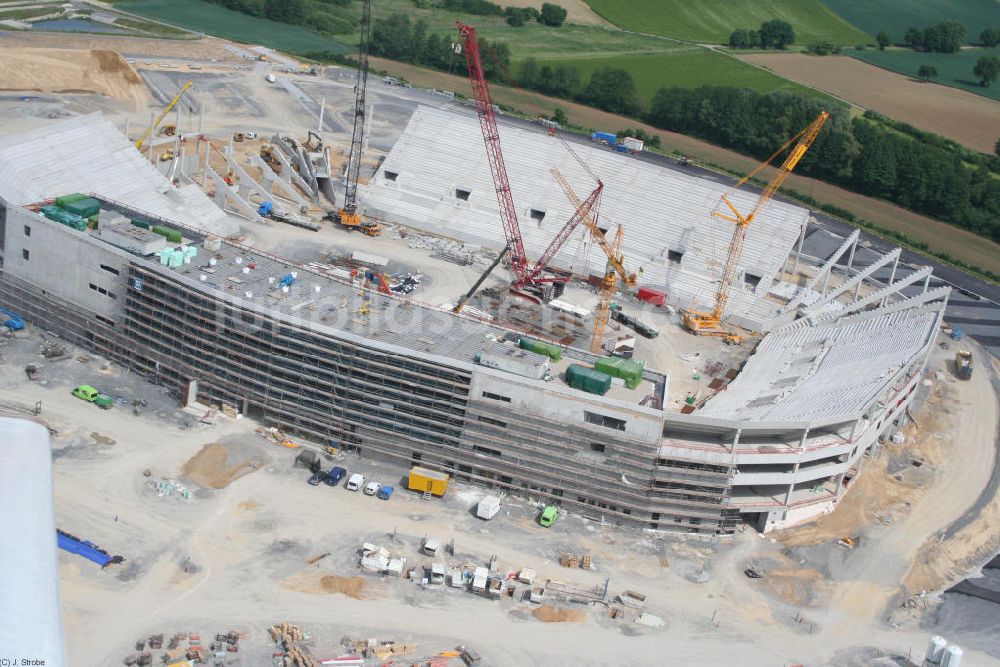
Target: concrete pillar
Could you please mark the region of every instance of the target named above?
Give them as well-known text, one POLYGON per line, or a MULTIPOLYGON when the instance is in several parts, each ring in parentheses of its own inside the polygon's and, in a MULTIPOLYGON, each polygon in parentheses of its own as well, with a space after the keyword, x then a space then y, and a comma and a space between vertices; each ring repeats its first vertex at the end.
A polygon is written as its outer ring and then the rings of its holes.
POLYGON ((808 222, 801 227, 793 268, 791 272, 793 276, 797 274, 799 264, 807 228, 808 222))
POLYGON ((205 142, 205 153, 204 162, 202 166, 203 174, 202 183, 202 187, 203 191, 206 188, 208 175, 209 165, 209 159, 210 143, 207 139, 205 142))
POLYGON ((323 131, 323 127, 325 108, 325 96, 321 100, 321 107, 319 117, 317 133, 322 141, 323 131))
POLYGON ((735 451, 738 446, 742 430, 742 427, 738 427, 734 436, 732 444, 731 451, 735 451))
POLYGON ((929 282, 931 275, 932 274, 929 274, 925 277, 923 285, 922 293, 926 293, 929 287, 929 282))
POLYGON ((198 135, 203 134, 204 107, 204 104, 202 101, 199 105, 198 135))
MULTIPOLYGON (((899 262, 899 255, 897 255, 894 261, 893 266, 888 283, 891 286, 894 282, 899 262)), ((880 306, 884 306, 886 304, 889 295, 887 295, 880 301, 880 306)))

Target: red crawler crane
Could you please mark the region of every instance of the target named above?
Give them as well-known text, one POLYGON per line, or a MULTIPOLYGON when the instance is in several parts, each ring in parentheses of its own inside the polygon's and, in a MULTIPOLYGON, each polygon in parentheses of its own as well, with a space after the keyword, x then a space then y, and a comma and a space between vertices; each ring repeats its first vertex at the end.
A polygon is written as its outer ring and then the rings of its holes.
POLYGON ((538 261, 532 267, 525 253, 516 209, 511 192, 501 147, 494 107, 482 63, 476 30, 471 26, 456 21, 463 43, 472 91, 494 183, 507 245, 512 270, 516 277, 511 287, 515 290, 537 287, 546 282, 564 282, 566 278, 542 274, 545 267, 584 218, 598 207, 604 185, 599 182, 597 187, 585 201, 580 204, 570 219, 553 239, 538 261))

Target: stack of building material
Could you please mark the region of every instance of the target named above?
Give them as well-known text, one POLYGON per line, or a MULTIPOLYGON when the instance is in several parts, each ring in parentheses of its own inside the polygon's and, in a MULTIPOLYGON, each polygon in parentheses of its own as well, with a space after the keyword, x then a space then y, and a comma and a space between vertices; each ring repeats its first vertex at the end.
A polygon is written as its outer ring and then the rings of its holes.
POLYGON ((305 640, 305 636, 300 626, 283 622, 283 623, 269 627, 268 631, 274 641, 278 644, 284 667, 317 667, 318 662, 313 658, 297 644, 305 640))
POLYGON ((362 547, 362 555, 360 563, 363 570, 371 572, 383 573, 388 571, 390 562, 390 554, 388 550, 382 547, 369 543, 364 543, 362 547))
POLYGON ((642 363, 626 359, 615 357, 602 357, 595 362, 595 369, 613 377, 624 380, 625 386, 630 389, 634 389, 638 387, 642 381, 644 366, 642 363))
POLYGON ((567 369, 565 373, 565 378, 568 385, 576 389, 590 393, 604 396, 610 388, 612 383, 611 376, 606 373, 577 364, 571 364, 567 369))

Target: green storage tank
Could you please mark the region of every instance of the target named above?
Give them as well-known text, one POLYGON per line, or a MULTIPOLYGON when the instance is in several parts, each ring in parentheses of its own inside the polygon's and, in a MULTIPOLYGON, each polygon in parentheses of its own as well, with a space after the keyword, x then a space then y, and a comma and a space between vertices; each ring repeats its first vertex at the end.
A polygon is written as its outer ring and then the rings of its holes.
POLYGON ((64 210, 77 215, 83 218, 88 218, 98 214, 100 210, 100 202, 96 199, 90 197, 86 197, 81 199, 68 202, 63 205, 64 210))
POLYGON ((79 193, 75 193, 59 197, 54 200, 56 205, 63 208, 69 203, 79 201, 87 198, 87 196, 83 194, 79 193))
POLYGON ((150 230, 165 237, 169 241, 176 243, 182 242, 182 235, 179 231, 163 226, 154 226, 150 230))
POLYGON ((611 376, 600 371, 577 364, 571 364, 567 369, 565 375, 567 383, 572 387, 576 389, 603 396, 610 389, 612 382, 611 376))
POLYGON ((642 380, 643 371, 644 365, 638 362, 626 359, 615 357, 601 357, 595 364, 595 369, 617 378, 623 379, 627 388, 634 389, 638 387, 642 380))
POLYGON ((533 352, 547 356, 554 362, 560 361, 562 357, 562 352, 560 348, 554 345, 525 337, 521 337, 518 342, 520 348, 533 352))

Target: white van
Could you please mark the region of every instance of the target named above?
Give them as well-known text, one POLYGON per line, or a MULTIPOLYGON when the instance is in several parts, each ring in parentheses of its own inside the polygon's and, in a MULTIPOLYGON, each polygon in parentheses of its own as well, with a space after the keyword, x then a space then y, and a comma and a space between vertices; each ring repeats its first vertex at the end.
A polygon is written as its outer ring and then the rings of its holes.
POLYGON ((366 495, 373 496, 377 494, 381 488, 381 484, 376 481, 370 481, 365 486, 363 492, 366 495))
POLYGON ((346 489, 352 491, 357 491, 362 488, 365 482, 365 479, 363 475, 359 473, 354 473, 349 479, 346 485, 346 489))

